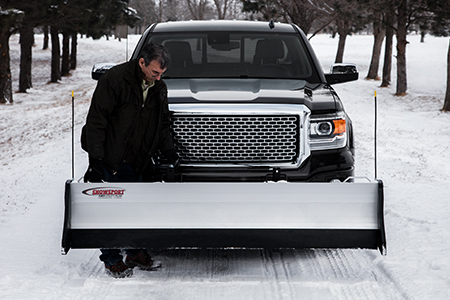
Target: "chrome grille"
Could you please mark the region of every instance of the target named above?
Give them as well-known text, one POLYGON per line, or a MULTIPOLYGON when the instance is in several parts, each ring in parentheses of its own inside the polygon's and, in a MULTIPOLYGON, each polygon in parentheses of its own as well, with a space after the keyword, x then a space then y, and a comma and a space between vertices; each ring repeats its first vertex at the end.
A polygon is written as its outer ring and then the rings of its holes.
POLYGON ((246 116, 225 116, 173 115, 171 119, 171 127, 175 146, 184 163, 215 163, 219 162, 246 163, 277 162, 293 162, 298 158, 299 132, 299 115, 288 115, 270 116, 266 115, 246 116))

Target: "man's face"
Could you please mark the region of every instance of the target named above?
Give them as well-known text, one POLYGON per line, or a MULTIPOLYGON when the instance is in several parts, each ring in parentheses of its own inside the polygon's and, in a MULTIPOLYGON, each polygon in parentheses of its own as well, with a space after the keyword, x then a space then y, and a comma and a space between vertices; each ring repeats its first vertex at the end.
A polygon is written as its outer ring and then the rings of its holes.
POLYGON ((145 67, 145 62, 143 58, 139 58, 139 65, 144 75, 144 80, 147 82, 155 81, 156 80, 160 80, 162 75, 166 70, 168 68, 161 69, 161 67, 160 63, 156 60, 151 61, 149 65, 145 67))

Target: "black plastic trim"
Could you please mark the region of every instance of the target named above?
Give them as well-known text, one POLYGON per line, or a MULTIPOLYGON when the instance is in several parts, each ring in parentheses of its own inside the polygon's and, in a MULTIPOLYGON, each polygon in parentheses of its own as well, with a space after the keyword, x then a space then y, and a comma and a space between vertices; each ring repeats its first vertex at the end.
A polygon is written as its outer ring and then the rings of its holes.
POLYGON ((378 235, 378 250, 379 248, 381 254, 383 255, 387 255, 387 244, 385 228, 384 213, 384 189, 382 180, 377 179, 378 185, 378 228, 379 226, 378 235))
POLYGON ((232 247, 255 248, 356 248, 377 249, 379 232, 374 230, 330 229, 73 229, 71 248, 162 248, 185 247, 225 248, 232 247))
POLYGON ((62 237, 62 242, 61 246, 62 254, 67 254, 70 249, 72 237, 71 236, 71 196, 70 198, 71 184, 72 180, 67 180, 65 185, 64 204, 65 206, 64 219, 62 237))

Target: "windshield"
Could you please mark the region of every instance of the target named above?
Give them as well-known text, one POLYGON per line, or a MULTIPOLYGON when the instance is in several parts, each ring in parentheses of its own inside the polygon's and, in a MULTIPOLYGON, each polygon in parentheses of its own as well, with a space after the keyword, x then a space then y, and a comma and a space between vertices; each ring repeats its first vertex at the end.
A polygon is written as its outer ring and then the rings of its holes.
POLYGON ((184 33, 156 34, 150 35, 147 43, 161 44, 168 48, 172 58, 172 62, 163 78, 267 78, 290 79, 302 79, 306 80, 317 77, 309 56, 298 34, 274 34, 241 32, 237 33, 219 32, 206 32, 204 33, 184 33))

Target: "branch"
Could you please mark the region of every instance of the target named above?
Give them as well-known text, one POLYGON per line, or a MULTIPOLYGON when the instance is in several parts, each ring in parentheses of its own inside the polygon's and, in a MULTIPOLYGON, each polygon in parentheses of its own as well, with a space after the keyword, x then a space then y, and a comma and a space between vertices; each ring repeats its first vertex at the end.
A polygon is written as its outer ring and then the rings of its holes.
POLYGON ((334 21, 334 19, 330 19, 330 21, 314 32, 311 36, 311 37, 308 38, 308 40, 312 40, 310 39, 312 38, 318 33, 321 31, 330 24, 334 21))

